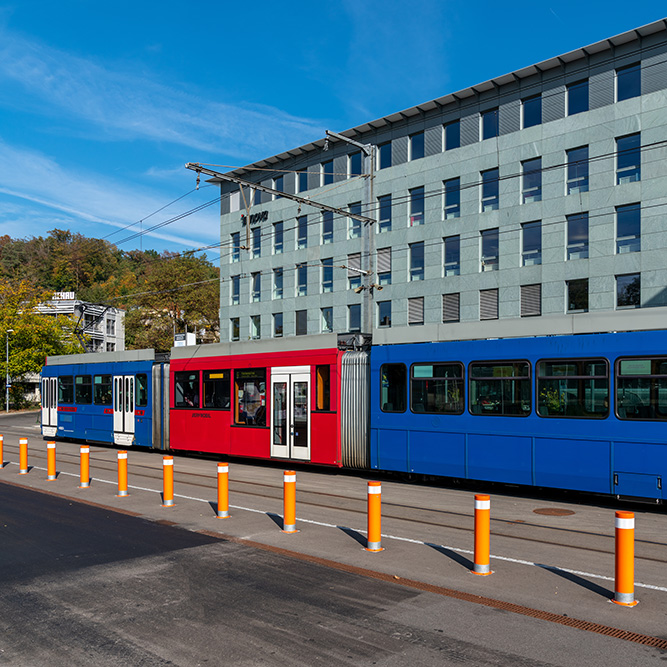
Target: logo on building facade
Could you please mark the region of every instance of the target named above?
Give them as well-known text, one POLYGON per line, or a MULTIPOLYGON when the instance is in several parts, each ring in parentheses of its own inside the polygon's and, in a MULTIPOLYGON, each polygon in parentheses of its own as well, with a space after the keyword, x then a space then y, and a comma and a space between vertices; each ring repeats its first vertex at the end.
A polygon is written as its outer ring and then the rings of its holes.
MULTIPOLYGON (((268 220, 268 211, 263 211, 250 215, 249 220, 251 226, 264 222, 268 220)), ((244 227, 247 223, 248 216, 242 214, 241 219, 242 224, 244 227)))

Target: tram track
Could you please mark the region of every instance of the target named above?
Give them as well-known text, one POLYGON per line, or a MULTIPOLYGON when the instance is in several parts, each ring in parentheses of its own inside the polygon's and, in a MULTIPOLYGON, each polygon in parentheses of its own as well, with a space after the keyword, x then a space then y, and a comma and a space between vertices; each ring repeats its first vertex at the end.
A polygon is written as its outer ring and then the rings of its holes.
MULTIPOLYGON (((614 555, 614 536, 591 531, 585 531, 525 522, 517 523, 514 519, 492 518, 491 523, 517 526, 547 531, 556 531, 566 535, 599 538, 609 541, 611 549, 579 545, 569 542, 518 535, 496 529, 491 530, 492 536, 540 545, 562 547, 595 554, 614 555)), ((396 510, 449 515, 470 521, 471 517, 463 513, 444 510, 418 507, 392 502, 383 501, 383 519, 405 522, 442 530, 454 530, 469 534, 474 533, 474 528, 430 519, 426 517, 401 516, 396 510)), ((366 517, 367 512, 365 500, 351 498, 345 495, 304 490, 299 489, 298 505, 331 511, 342 511, 366 517), (318 502, 308 496, 313 496, 345 501, 346 506, 318 502)), ((230 491, 235 494, 278 501, 282 500, 282 486, 243 480, 230 480, 230 491), (253 490, 240 488, 251 486, 253 490)), ((215 492, 216 487, 215 476, 179 470, 175 475, 175 480, 186 485, 215 492)), ((162 477, 154 467, 139 463, 132 463, 132 476, 162 483, 162 477)), ((90 461, 91 476, 94 470, 115 474, 117 470, 116 465, 107 465, 91 456, 90 461)), ((79 458, 77 453, 59 452, 59 460, 74 466, 78 466, 79 458)), ((667 559, 635 553, 636 560, 663 564, 667 564, 667 559)), ((635 544, 650 547, 667 547, 666 543, 637 539, 635 544)), ((41 462, 46 460, 46 455, 31 450, 30 457, 41 462)), ((18 447, 5 443, 5 451, 18 454, 18 447)), ((100 448, 90 454, 118 451, 112 449, 100 448)))

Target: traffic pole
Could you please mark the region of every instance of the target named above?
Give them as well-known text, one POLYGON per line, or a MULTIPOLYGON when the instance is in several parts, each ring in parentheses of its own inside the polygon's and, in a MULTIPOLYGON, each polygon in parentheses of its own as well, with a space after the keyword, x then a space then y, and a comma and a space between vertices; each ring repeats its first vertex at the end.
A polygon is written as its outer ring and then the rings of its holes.
POLYGON ((229 510, 228 487, 228 478, 229 468, 228 463, 217 463, 217 470, 218 491, 217 510, 217 518, 230 518, 229 510))
POLYGON ((622 606, 635 607, 638 603, 634 597, 634 544, 635 522, 634 513, 626 511, 616 511, 615 516, 615 592, 613 602, 622 606))
POLYGON ((118 476, 118 490, 117 497, 124 497, 128 496, 128 470, 127 451, 121 450, 117 453, 118 476))
POLYGON ((284 504, 283 527, 282 532, 287 533, 294 533, 298 532, 296 528, 296 472, 293 470, 284 471, 284 504))
POLYGON ((377 481, 369 481, 367 489, 368 497, 367 538, 367 545, 365 550, 372 552, 378 552, 383 550, 381 543, 381 482, 377 481))
POLYGON ((28 474, 28 438, 19 438, 19 474, 28 474))
POLYGON ((490 496, 485 494, 475 494, 474 544, 474 558, 473 573, 479 575, 489 575, 493 572, 490 569, 490 496))
POLYGON ((47 480, 52 481, 56 480, 56 446, 55 442, 47 442, 47 480))
POLYGON ((1 470, 4 466, 4 439, 3 435, 0 435, 0 468, 1 470))
POLYGON ((79 488, 87 488, 90 486, 89 463, 89 454, 90 450, 89 446, 80 446, 80 483, 79 488))
POLYGON ((163 500, 162 507, 174 507, 174 498, 173 500, 174 489, 173 456, 163 456, 163 500))

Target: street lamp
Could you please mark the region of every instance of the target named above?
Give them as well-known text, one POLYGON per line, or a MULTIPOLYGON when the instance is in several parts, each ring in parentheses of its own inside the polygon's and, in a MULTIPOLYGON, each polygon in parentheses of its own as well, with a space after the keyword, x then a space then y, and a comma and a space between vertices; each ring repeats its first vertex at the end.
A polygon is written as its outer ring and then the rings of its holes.
POLYGON ((6 412, 9 413, 9 391, 10 387, 9 364, 9 334, 14 332, 13 328, 6 331, 6 412))

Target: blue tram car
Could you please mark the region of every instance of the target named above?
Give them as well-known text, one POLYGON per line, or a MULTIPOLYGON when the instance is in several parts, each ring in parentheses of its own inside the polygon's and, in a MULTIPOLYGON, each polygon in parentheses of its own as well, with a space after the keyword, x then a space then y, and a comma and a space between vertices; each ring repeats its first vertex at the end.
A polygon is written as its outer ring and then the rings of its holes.
POLYGON ((667 477, 667 331, 656 331, 392 345, 372 347, 370 373, 370 462, 373 469, 396 471, 646 498, 661 502, 666 496, 663 482, 667 477))
POLYGON ((151 350, 138 350, 48 357, 41 376, 42 407, 41 412, 42 435, 46 437, 60 437, 87 441, 113 444, 124 447, 136 445, 158 449, 168 449, 168 364, 151 350))

